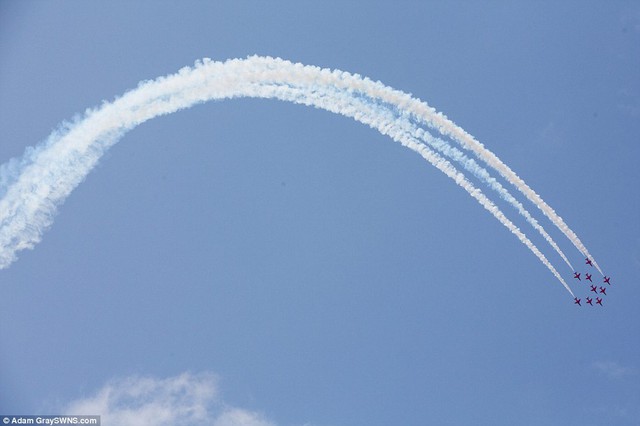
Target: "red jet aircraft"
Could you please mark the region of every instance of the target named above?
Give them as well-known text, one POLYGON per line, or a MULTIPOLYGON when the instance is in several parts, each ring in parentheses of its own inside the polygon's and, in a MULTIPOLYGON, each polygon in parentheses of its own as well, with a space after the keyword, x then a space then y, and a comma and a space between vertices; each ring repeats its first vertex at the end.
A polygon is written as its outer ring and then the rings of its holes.
POLYGON ((580 275, 582 274, 575 272, 574 274, 574 278, 579 279, 577 280, 581 281, 580 275))
POLYGON ((610 284, 610 277, 605 276, 604 279, 604 283, 608 284, 609 286, 610 284))
POLYGON ((593 306, 592 299, 588 297, 586 299, 586 303, 591 304, 589 305, 593 306))
POLYGON ((590 274, 586 273, 586 280, 588 280, 592 282, 593 282, 592 280, 592 276, 590 274))
POLYGON ((598 304, 602 306, 603 306, 602 303, 602 299, 597 297, 596 298, 596 304, 598 304))
POLYGON ((593 267, 592 261, 588 258, 585 259, 585 264, 587 264, 593 267))
POLYGON ((591 290, 590 291, 597 293, 597 287, 594 285, 589 286, 591 287, 591 290))
POLYGON ((606 295, 606 288, 602 287, 599 287, 600 291, 600 293, 606 295))
POLYGON ((580 304, 581 299, 575 298, 574 299, 574 304, 576 304, 580 306, 581 306, 581 302, 580 304))

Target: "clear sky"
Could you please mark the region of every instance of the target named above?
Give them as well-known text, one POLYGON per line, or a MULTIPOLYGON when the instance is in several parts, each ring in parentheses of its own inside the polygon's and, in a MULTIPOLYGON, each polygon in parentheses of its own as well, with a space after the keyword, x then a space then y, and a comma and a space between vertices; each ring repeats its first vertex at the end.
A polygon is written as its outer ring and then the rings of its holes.
MULTIPOLYGON (((166 408, 170 425, 187 418, 185 406, 207 411, 195 424, 274 425, 640 425, 640 166, 640 4, 636 2, 390 2, 18 1, 0 0, 0 164, 46 138, 62 121, 136 87, 138 82, 174 72, 202 57, 220 60, 257 54, 359 73, 425 100, 485 144, 541 195, 581 238, 611 280, 603 307, 585 306, 584 258, 532 204, 525 202, 584 276, 580 284, 549 246, 508 205, 498 204, 545 253, 583 301, 580 309, 549 271, 508 231, 453 182, 414 153, 364 125, 325 111, 272 100, 246 99, 209 103, 150 121, 128 133, 65 202, 42 242, 0 273, 0 414, 96 413, 124 424, 164 424, 144 414, 166 408), (128 406, 138 420, 127 423, 119 417, 128 406), (131 389, 147 389, 134 398, 131 389)), ((600 285, 603 277, 593 269, 594 281, 600 285)))

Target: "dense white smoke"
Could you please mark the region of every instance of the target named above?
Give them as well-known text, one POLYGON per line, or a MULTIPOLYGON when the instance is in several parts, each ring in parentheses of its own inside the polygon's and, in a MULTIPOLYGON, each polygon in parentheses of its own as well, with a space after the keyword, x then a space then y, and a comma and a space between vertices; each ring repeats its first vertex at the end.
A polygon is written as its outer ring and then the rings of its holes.
POLYGON ((14 261, 19 250, 32 247, 40 241, 42 234, 52 223, 56 208, 85 177, 97 163, 101 156, 129 130, 150 119, 207 101, 241 97, 272 98, 317 107, 349 117, 372 127, 419 154, 462 187, 530 249, 564 286, 571 293, 566 283, 538 248, 477 188, 441 154, 449 157, 486 184, 517 209, 535 229, 539 231, 566 262, 571 265, 557 245, 525 208, 483 168, 444 139, 435 137, 418 124, 424 124, 470 149, 531 199, 569 238, 587 256, 591 257, 574 234, 558 216, 503 163, 465 132, 426 104, 406 94, 365 78, 345 72, 292 63, 281 59, 255 56, 245 59, 235 59, 224 62, 205 60, 171 75, 140 83, 138 87, 112 102, 85 112, 83 116, 63 125, 42 143, 26 151, 22 158, 9 161, 0 167, 0 268, 5 268, 14 261))

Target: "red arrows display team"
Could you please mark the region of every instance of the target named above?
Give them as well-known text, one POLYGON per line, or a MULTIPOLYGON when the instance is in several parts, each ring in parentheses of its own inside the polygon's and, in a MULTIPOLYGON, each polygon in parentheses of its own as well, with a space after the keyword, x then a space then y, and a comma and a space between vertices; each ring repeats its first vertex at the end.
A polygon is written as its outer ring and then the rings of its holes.
MULTIPOLYGON (((590 285, 590 292, 596 293, 596 296, 601 295, 605 296, 608 294, 606 292, 607 288, 603 286, 590 285)), ((585 272, 585 281, 587 280, 593 284, 592 274, 585 272)), ((611 277, 605 275, 603 278, 603 284, 611 285, 610 281, 611 277)), ((595 304, 603 306, 603 298, 599 297, 595 297, 595 304)), ((581 272, 574 272, 574 279, 581 281, 581 272)), ((594 307, 593 299, 589 297, 586 297, 586 303, 594 307)), ((581 306, 581 298, 574 297, 574 304, 580 306, 581 306)), ((593 267, 593 263, 591 259, 587 257, 585 260, 585 264, 593 267)))

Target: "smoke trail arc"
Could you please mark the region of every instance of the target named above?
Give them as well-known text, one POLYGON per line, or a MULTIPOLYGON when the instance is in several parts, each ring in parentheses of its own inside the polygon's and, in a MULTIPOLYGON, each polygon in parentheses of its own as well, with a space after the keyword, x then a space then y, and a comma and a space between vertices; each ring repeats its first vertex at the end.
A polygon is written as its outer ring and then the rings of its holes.
MULTIPOLYGON (((391 119, 395 126, 400 127, 412 137, 421 141, 437 152, 456 162, 495 192, 515 209, 532 227, 538 231, 569 267, 573 271, 573 266, 554 240, 524 206, 485 169, 474 160, 441 138, 437 138, 415 124, 404 114, 397 114, 391 119)), ((376 116, 388 116, 396 107, 382 106, 378 105, 378 100, 362 96, 353 97, 337 90, 333 90, 331 86, 323 86, 314 89, 316 93, 323 93, 328 92, 333 99, 341 98, 345 103, 355 106, 358 110, 376 109, 376 116)))
POLYGON ((255 56, 245 59, 235 59, 224 62, 205 60, 192 68, 187 67, 172 75, 140 83, 138 87, 112 102, 93 110, 87 110, 83 116, 70 123, 65 123, 44 142, 26 151, 22 158, 12 160, 0 167, 0 268, 6 267, 16 259, 16 252, 33 246, 40 241, 42 234, 52 223, 56 208, 85 177, 96 164, 101 156, 129 130, 150 119, 186 108, 202 102, 240 97, 272 98, 313 106, 350 117, 374 128, 416 152, 456 182, 492 214, 534 253, 571 294, 571 290, 548 260, 528 238, 477 188, 447 160, 423 143, 429 132, 417 128, 408 118, 416 100, 405 94, 357 75, 293 63, 279 59, 255 56), (375 102, 366 102, 366 97, 380 100, 375 102))
MULTIPOLYGON (((433 151, 416 139, 417 134, 423 139, 426 132, 422 132, 405 119, 396 117, 391 110, 381 108, 373 102, 366 102, 362 98, 349 96, 329 91, 329 96, 323 87, 315 87, 311 96, 307 87, 301 91, 291 87, 280 87, 278 96, 272 93, 267 97, 275 97, 282 99, 292 100, 297 98, 296 102, 314 106, 351 117, 374 128, 417 153, 453 180, 464 189, 519 239, 523 244, 529 248, 554 275, 573 296, 572 291, 546 258, 539 250, 500 210, 496 205, 492 202, 447 160, 433 151)), ((539 225, 542 234, 549 236, 539 225)), ((456 157, 443 150, 447 156, 456 157)), ((565 259, 564 255, 558 248, 558 252, 565 259)), ((551 239, 552 246, 557 247, 551 239)), ((507 190, 501 189, 509 195, 507 190)), ((516 208, 519 203, 515 201, 516 208)))
POLYGON ((388 87, 379 82, 373 82, 366 78, 362 78, 358 75, 350 75, 346 73, 332 83, 340 88, 354 87, 372 97, 391 104, 397 105, 414 120, 449 137, 465 149, 472 151, 478 158, 497 171, 504 178, 514 186, 528 199, 540 209, 543 213, 572 243, 583 255, 592 260, 595 267, 603 274, 601 269, 580 239, 575 233, 554 210, 514 172, 492 152, 486 148, 471 135, 448 118, 442 113, 437 111, 425 102, 406 93, 388 87))

